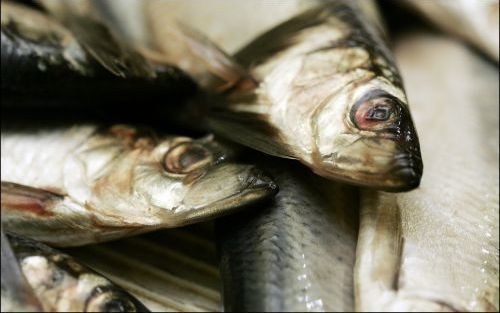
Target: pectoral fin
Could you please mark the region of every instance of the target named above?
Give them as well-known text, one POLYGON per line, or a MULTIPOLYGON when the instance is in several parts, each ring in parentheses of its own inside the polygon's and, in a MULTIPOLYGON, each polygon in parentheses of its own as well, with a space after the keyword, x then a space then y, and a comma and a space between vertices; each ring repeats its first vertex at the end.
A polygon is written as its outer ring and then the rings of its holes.
POLYGON ((64 196, 44 190, 30 187, 14 183, 1 181, 1 201, 2 217, 10 212, 15 211, 17 215, 38 216, 46 217, 54 215, 51 208, 58 204, 56 202, 63 202, 64 196))
POLYGON ((295 159, 292 147, 287 144, 282 138, 281 131, 272 125, 269 121, 269 117, 265 114, 250 112, 239 112, 223 109, 217 109, 212 111, 207 118, 209 127, 212 131, 241 144, 274 156, 285 158, 295 159))

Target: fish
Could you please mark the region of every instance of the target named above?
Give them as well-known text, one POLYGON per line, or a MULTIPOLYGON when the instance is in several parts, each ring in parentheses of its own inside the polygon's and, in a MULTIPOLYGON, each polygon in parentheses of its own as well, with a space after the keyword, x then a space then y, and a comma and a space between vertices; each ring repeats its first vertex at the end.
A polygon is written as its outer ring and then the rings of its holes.
POLYGON ((83 107, 103 105, 121 108, 137 99, 139 93, 143 102, 161 98, 167 103, 182 99, 196 90, 196 86, 190 78, 175 66, 169 64, 153 65, 132 48, 118 40, 105 25, 100 24, 89 18, 74 18, 69 26, 43 11, 21 4, 1 1, 1 49, 2 67, 1 71, 2 89, 2 106, 62 106, 66 107, 75 106, 83 107))
POLYGON ((42 306, 25 277, 15 257, 11 247, 2 228, 1 233, 1 306, 3 312, 31 312, 42 311, 42 306))
POLYGON ((262 163, 280 186, 280 190, 273 200, 255 205, 261 209, 235 214, 215 221, 215 226, 222 284, 222 292, 225 311, 297 312, 354 311, 354 301, 353 271, 357 237, 358 191, 356 187, 330 181, 316 176, 303 166, 299 166, 290 160, 274 160, 264 159, 262 163))
POLYGON ((220 312, 222 307, 220 292, 220 278, 216 256, 215 240, 213 233, 213 221, 178 228, 167 229, 110 242, 65 249, 64 251, 88 266, 96 270, 135 296, 152 311, 157 312, 220 312))
MULTIPOLYGON (((148 19, 152 23, 157 23, 158 28, 164 18, 179 21, 202 33, 230 56, 235 53, 260 34, 313 6, 317 5, 321 1, 311 0, 256 0, 245 2, 238 2, 222 0, 212 0, 208 2, 202 2, 195 0, 173 0, 169 1, 155 0, 128 0, 135 5, 135 13, 143 11, 143 20, 145 25, 148 19)), ((118 17, 126 12, 132 11, 131 7, 120 3, 98 0, 100 2, 105 2, 114 7, 118 17)), ((136 26, 128 31, 130 37, 138 33, 147 33, 147 27, 136 26)), ((132 26, 123 21, 123 28, 132 26)), ((147 34, 139 36, 146 42, 147 34)), ((136 13, 134 20, 142 20, 136 13)), ((150 34, 152 38, 156 34, 150 34)))
POLYGON ((479 1, 463 0, 452 1, 448 0, 424 1, 407 0, 398 3, 415 11, 445 32, 461 38, 474 46, 490 57, 494 61, 499 62, 499 0, 483 0, 479 1))
POLYGON ((419 147, 418 136, 413 124, 402 82, 391 53, 385 44, 380 23, 371 22, 376 20, 371 2, 366 1, 356 2, 339 0, 325 2, 292 18, 261 35, 234 55, 235 60, 249 71, 250 76, 259 83, 256 88, 238 88, 225 92, 223 96, 207 101, 204 120, 207 129, 219 135, 262 152, 278 157, 295 159, 306 165, 315 173, 326 178, 352 184, 390 191, 406 191, 418 187, 423 170, 419 147))
POLYGON ((400 39, 395 44, 395 55, 405 79, 409 98, 414 105, 413 113, 422 141, 422 155, 427 168, 419 189, 406 193, 394 194, 365 190, 361 194, 360 226, 354 275, 356 311, 372 311, 497 312, 499 308, 499 135, 498 102, 499 92, 497 67, 452 38, 420 30, 400 35, 400 39))
POLYGON ((121 124, 108 126, 89 123, 49 123, 44 120, 37 124, 20 124, 12 119, 2 120, 1 143, 1 206, 3 227, 7 230, 56 246, 73 246, 110 240, 161 228, 176 227, 211 219, 274 195, 278 188, 271 178, 254 165, 234 163, 235 151, 228 145, 222 144, 210 135, 195 139, 189 137, 170 135, 158 136, 154 131, 121 124))
POLYGON ((145 7, 130 1, 118 4, 110 1, 82 0, 71 1, 47 0, 40 0, 41 5, 59 20, 73 30, 74 34, 103 65, 111 69, 119 70, 115 64, 115 60, 134 61, 136 56, 155 68, 161 68, 173 66, 181 70, 203 88, 220 92, 231 88, 235 85, 246 84, 251 81, 244 70, 236 63, 221 49, 210 41, 200 32, 194 30, 186 24, 174 20, 162 15, 156 19, 147 19, 145 14, 150 13, 154 16, 155 12, 142 12, 145 7), (105 44, 109 41, 119 42, 131 47, 123 53, 120 46, 105 44), (159 33, 162 39, 154 42, 149 39, 159 33), (133 26, 128 25, 128 19, 134 20, 133 26), (131 51, 138 52, 131 56, 131 51), (124 20, 123 15, 129 17, 124 20), (158 20, 162 23, 153 23, 158 20))
POLYGON ((133 296, 104 277, 83 265, 70 256, 31 239, 13 234, 7 233, 7 238, 11 245, 20 267, 41 304, 44 312, 67 312, 71 311, 90 312, 150 312, 147 308, 133 296))

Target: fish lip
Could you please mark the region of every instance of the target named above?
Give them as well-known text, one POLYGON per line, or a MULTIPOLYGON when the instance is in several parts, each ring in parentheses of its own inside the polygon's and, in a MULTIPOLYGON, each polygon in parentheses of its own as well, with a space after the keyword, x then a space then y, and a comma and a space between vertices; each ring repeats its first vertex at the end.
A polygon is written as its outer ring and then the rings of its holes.
MULTIPOLYGON (((197 206, 195 212, 206 211, 213 212, 214 217, 222 216, 233 213, 237 210, 247 207, 255 203, 267 200, 275 196, 278 192, 279 188, 270 175, 258 168, 253 166, 242 173, 239 174, 238 179, 240 186, 236 191, 222 198, 216 200, 204 205, 197 206)), ((191 216, 190 219, 196 219, 198 216, 191 216)))
POLYGON ((382 190, 390 192, 403 192, 410 191, 419 187, 421 180, 423 172, 423 164, 422 160, 420 156, 413 153, 402 153, 395 156, 392 168, 389 172, 389 176, 395 178, 399 183, 391 187, 383 188, 382 190))

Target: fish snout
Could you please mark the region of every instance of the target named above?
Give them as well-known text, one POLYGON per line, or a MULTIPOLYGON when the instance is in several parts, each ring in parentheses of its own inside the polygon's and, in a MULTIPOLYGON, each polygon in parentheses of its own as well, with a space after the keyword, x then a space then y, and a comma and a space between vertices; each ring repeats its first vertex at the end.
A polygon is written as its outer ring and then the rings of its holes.
POLYGON ((391 171, 394 178, 399 183, 394 187, 386 191, 400 192, 413 190, 418 187, 420 183, 423 171, 423 165, 422 160, 420 156, 412 153, 402 153, 397 156, 394 161, 394 165, 391 171))
POLYGON ((190 219, 205 219, 227 214, 234 210, 248 205, 274 196, 278 191, 278 187, 271 177, 261 170, 251 165, 231 164, 221 164, 211 169, 192 186, 184 198, 184 203, 189 209, 191 215, 190 219))

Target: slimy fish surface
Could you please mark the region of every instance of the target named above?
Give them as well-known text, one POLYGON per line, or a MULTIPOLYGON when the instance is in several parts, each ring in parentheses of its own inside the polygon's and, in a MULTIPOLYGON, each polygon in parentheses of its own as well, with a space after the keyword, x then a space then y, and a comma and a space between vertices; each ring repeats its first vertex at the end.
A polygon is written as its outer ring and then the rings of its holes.
POLYGON ((461 38, 475 46, 492 58, 498 63, 499 59, 499 10, 500 6, 498 0, 439 0, 431 1, 405 0, 398 3, 410 7, 417 12, 446 32, 457 36, 461 38))
POLYGON ((208 113, 208 129, 240 143, 275 156, 297 159, 312 169, 315 173, 330 179, 392 191, 411 190, 419 185, 423 167, 420 155, 418 138, 412 122, 401 79, 390 52, 385 45, 373 11, 372 2, 339 1, 325 2, 279 25, 257 38, 235 55, 236 60, 248 69, 250 74, 259 84, 256 89, 228 91, 226 102, 218 99, 208 113))
POLYGON ((260 209, 249 214, 243 212, 216 221, 217 240, 220 257, 220 268, 223 285, 223 296, 225 311, 249 312, 307 312, 354 311, 353 271, 357 233, 358 192, 355 187, 331 182, 316 176, 303 166, 299 166, 288 160, 272 160, 268 159, 261 164, 267 164, 266 170, 270 172, 280 186, 280 190, 275 199, 257 205, 260 209))
POLYGON ((150 312, 147 308, 134 297, 102 276, 79 263, 71 257, 36 241, 13 234, 7 234, 7 239, 11 245, 20 267, 30 286, 40 302, 44 312, 150 312))
POLYGON ((116 103, 123 107, 125 102, 140 98, 143 101, 161 98, 166 103, 173 99, 181 98, 195 89, 193 82, 184 74, 172 65, 153 66, 138 53, 118 40, 106 26, 89 18, 74 16, 69 25, 42 11, 17 3, 1 1, 1 58, 2 106, 40 106, 57 105, 63 107, 69 107, 77 105, 99 105, 111 106, 116 103))
POLYGON ((397 194, 369 191, 363 192, 361 202, 360 226, 355 267, 356 311, 410 311, 497 312, 499 308, 499 195, 498 100, 498 67, 485 61, 459 42, 452 39, 420 32, 401 38, 396 45, 395 54, 407 83, 409 99, 413 102, 416 125, 421 129, 422 153, 427 169, 419 189, 407 193, 397 194))
POLYGON ((109 127, 99 127, 95 125, 57 126, 33 126, 22 128, 15 124, 2 121, 1 143, 2 221, 6 230, 29 236, 41 241, 60 246, 71 246, 107 240, 165 227, 176 227, 209 219, 228 213, 232 210, 275 194, 278 188, 262 171, 251 165, 234 164, 229 159, 234 153, 214 140, 212 136, 196 139, 177 136, 158 137, 152 132, 143 132, 130 126, 120 125, 109 127))

